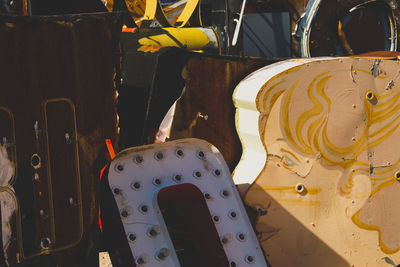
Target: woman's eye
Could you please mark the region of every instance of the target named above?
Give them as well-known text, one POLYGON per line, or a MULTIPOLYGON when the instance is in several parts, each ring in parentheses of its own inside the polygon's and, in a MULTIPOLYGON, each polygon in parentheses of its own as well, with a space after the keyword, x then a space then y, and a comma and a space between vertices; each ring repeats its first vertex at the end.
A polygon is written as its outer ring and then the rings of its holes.
POLYGON ((294 164, 294 163, 289 157, 285 156, 283 156, 282 159, 284 164, 288 166, 293 166, 294 164))

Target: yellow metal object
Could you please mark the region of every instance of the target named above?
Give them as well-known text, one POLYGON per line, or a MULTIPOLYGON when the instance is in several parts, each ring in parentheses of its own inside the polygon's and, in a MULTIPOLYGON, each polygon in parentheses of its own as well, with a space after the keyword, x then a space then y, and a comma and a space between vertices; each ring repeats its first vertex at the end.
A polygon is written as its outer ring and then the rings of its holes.
POLYGON ((150 35, 142 38, 138 40, 138 43, 143 46, 170 46, 184 48, 188 50, 218 49, 218 43, 216 35, 212 29, 202 28, 163 28, 161 33, 156 35, 150 35))
MULTIPOLYGON (((125 0, 126 5, 132 17, 136 19, 144 16, 146 7, 146 0, 125 0)), ((112 1, 114 0, 109 0, 112 1)))
POLYGON ((143 15, 144 20, 153 20, 155 17, 156 12, 158 3, 158 0, 147 0, 146 3, 145 12, 144 17, 143 15))
POLYGON ((175 25, 179 27, 182 27, 186 25, 188 21, 192 18, 196 19, 195 22, 198 25, 190 25, 193 26, 201 26, 200 7, 199 8, 200 2, 200 0, 188 0, 184 9, 181 14, 177 20, 175 25))
MULTIPOLYGON (((201 21, 200 10, 200 0, 189 0, 185 3, 184 1, 180 1, 164 8, 161 5, 160 0, 125 0, 125 3, 128 9, 130 14, 138 25, 142 25, 145 27, 147 26, 156 19, 163 27, 171 27, 175 24, 176 27, 183 27, 187 25, 189 21, 192 27, 194 26, 197 27, 202 25, 201 21), (167 16, 178 12, 178 15, 181 9, 182 11, 176 21, 170 21, 167 16), (146 22, 143 24, 141 23, 146 22)), ((106 0, 106 7, 110 12, 113 10, 114 0, 106 0)))
MULTIPOLYGON (((146 7, 146 0, 125 0, 125 3, 131 16, 136 20, 141 18, 144 16, 146 7)), ((108 11, 111 12, 113 11, 114 0, 106 0, 106 1, 105 5, 108 11)))

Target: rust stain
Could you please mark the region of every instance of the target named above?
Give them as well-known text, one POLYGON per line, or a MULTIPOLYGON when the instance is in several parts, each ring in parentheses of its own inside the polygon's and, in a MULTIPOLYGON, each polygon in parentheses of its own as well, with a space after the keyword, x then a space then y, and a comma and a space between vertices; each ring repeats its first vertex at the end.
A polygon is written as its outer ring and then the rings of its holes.
MULTIPOLYGON (((287 193, 289 193, 298 194, 297 190, 296 192, 295 186, 282 186, 278 187, 268 186, 267 186, 260 187, 260 190, 267 191, 281 191, 287 193)), ((319 194, 322 190, 321 188, 306 188, 307 192, 307 194, 311 195, 315 195, 319 194)))

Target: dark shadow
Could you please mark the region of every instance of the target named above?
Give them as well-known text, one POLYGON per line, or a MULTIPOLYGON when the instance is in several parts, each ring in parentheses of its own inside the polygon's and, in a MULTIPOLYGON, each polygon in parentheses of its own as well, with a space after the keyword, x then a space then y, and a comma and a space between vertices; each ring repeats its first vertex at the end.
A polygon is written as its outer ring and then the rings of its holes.
MULTIPOLYGON (((258 187, 260 191, 256 189, 259 195, 260 201, 267 204, 262 208, 247 207, 250 219, 255 229, 260 245, 267 240, 269 240, 269 246, 274 246, 274 240, 283 239, 288 240, 284 244, 284 248, 279 252, 288 256, 287 252, 298 250, 304 251, 302 255, 290 255, 297 258, 293 260, 293 267, 310 266, 339 267, 348 267, 351 265, 330 247, 321 240, 312 232, 303 225, 297 218, 292 215, 266 192, 262 193, 262 189, 257 184, 253 184, 252 187, 258 187), (303 260, 301 257, 307 257, 312 254, 312 262, 303 260), (263 225, 258 221, 262 218, 265 223, 263 225), (283 224, 287 227, 283 228, 283 224)), ((284 258, 273 255, 271 251, 264 251, 266 257, 272 266, 279 266, 292 267, 289 265, 285 265, 280 261, 284 258)), ((313 220, 310 217, 310 222, 313 220)))
POLYGON ((229 262, 225 253, 204 197, 201 191, 195 186, 191 184, 181 184, 164 188, 159 193, 157 198, 159 207, 161 211, 181 266, 194 267, 213 266, 218 267, 229 266, 229 262))

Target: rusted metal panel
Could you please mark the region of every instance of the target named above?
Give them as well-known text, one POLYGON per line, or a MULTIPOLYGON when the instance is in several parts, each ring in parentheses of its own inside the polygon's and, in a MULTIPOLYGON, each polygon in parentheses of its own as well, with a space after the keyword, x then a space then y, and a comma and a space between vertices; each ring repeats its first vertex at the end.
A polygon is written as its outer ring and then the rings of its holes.
POLYGON ((97 189, 99 173, 106 161, 104 139, 109 137, 115 145, 117 136, 116 107, 116 95, 113 83, 112 37, 120 31, 117 25, 118 17, 114 14, 99 14, 95 15, 60 16, 48 17, 0 17, 0 38, 8 41, 0 43, 0 76, 2 81, 0 89, 0 122, 1 146, 7 148, 7 156, 12 163, 15 182, 7 186, 16 192, 19 208, 15 213, 17 230, 12 233, 19 247, 16 252, 6 255, 16 262, 25 261, 30 266, 90 266, 89 255, 97 247, 94 243, 97 226, 97 189), (45 257, 40 254, 51 254, 45 257))
POLYGON ((263 66, 273 63, 274 60, 232 57, 213 57, 204 55, 200 55, 189 60, 183 72, 183 76, 185 80, 186 88, 183 95, 177 103, 175 115, 171 133, 171 139, 176 139, 186 137, 193 137, 204 139, 218 147, 223 155, 231 171, 239 161, 242 149, 240 141, 236 133, 235 124, 235 109, 233 105, 232 98, 233 91, 238 82, 251 72, 263 66))

